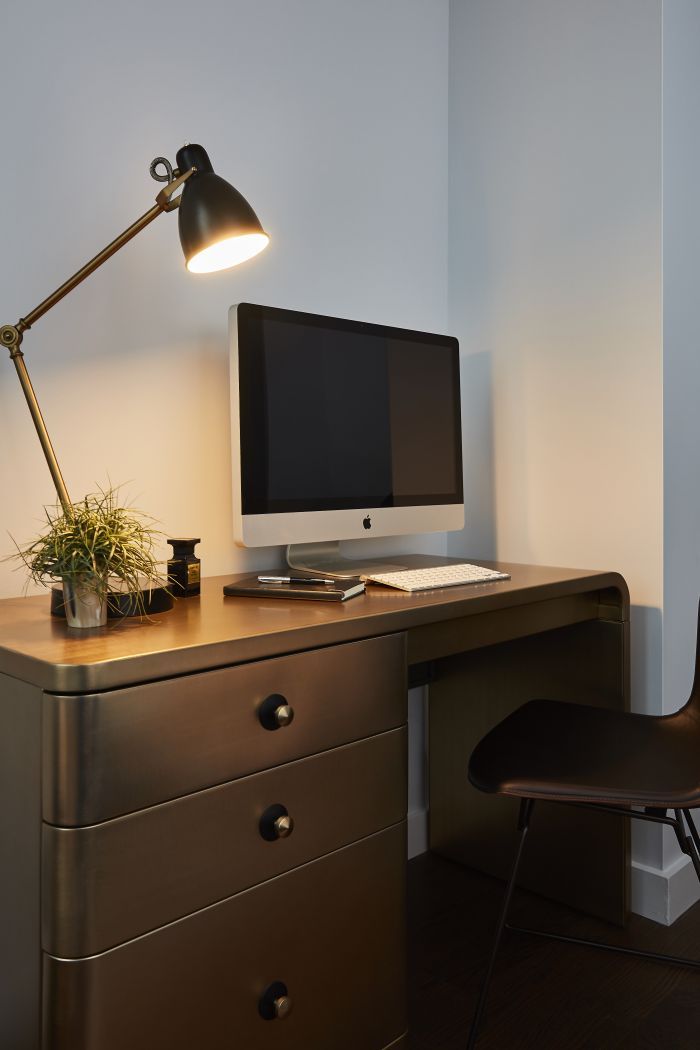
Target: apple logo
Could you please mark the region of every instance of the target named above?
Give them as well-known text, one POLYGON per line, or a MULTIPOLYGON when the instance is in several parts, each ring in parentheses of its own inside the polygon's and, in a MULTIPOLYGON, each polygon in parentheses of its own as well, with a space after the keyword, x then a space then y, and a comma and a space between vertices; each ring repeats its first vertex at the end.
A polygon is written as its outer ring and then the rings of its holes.
POLYGON ((363 524, 364 529, 367 530, 371 529, 371 519, 369 515, 367 515, 363 520, 362 524, 363 524))

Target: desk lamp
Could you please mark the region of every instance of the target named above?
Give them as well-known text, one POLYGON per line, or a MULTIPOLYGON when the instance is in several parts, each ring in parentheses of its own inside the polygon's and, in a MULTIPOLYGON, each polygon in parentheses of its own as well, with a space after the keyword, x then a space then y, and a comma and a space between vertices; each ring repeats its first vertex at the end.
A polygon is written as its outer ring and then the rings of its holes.
POLYGON ((15 366, 63 511, 69 513, 71 503, 43 417, 27 371, 21 346, 24 334, 49 310, 163 212, 179 209, 179 233, 187 268, 192 273, 207 273, 229 268, 254 256, 266 246, 269 240, 252 208, 237 190, 214 172, 206 151, 201 145, 187 144, 176 153, 176 169, 163 157, 156 158, 150 166, 150 174, 156 181, 168 183, 157 195, 155 205, 15 325, 0 326, 0 343, 8 349, 15 366))

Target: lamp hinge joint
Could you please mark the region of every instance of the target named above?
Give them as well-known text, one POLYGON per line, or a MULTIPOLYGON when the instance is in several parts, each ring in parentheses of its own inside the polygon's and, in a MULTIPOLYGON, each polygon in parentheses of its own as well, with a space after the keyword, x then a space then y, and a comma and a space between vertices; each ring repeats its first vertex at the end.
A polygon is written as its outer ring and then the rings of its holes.
POLYGON ((197 170, 194 166, 185 172, 176 176, 172 181, 159 192, 156 198, 156 202, 163 211, 170 211, 174 210, 180 205, 181 195, 174 197, 175 193, 197 170))
POLYGON ((22 340, 22 334, 18 327, 11 325, 3 325, 0 329, 0 343, 9 350, 12 359, 23 355, 20 349, 20 344, 22 340))

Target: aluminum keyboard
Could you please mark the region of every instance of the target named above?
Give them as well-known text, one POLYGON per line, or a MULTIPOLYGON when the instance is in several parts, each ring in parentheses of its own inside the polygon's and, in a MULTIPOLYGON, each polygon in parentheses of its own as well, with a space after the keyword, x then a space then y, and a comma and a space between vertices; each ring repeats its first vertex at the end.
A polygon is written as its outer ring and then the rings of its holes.
POLYGON ((363 576, 364 581, 380 584, 410 592, 428 590, 461 585, 487 583, 511 578, 509 574, 467 563, 461 563, 442 566, 407 570, 402 570, 363 576))

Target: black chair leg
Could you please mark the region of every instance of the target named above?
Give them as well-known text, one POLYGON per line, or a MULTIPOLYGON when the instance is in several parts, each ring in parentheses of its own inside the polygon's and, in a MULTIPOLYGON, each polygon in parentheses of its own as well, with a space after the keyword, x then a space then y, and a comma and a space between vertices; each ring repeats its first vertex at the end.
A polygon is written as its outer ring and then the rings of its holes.
POLYGON ((700 851, 700 837, 697 830, 690 810, 685 810, 684 812, 685 818, 687 822, 696 848, 696 852, 700 851))
POLYGON ((694 857, 695 869, 700 882, 700 868, 697 862, 700 858, 700 837, 697 830, 690 810, 684 810, 683 813, 688 826, 690 830, 694 847, 694 857))
POLYGON ((470 1031, 467 1050, 472 1050, 476 1045, 478 1032, 486 1001, 497 954, 506 920, 520 862, 524 843, 534 803, 533 799, 522 799, 520 807, 518 823, 519 838, 510 875, 504 897, 486 972, 483 979, 475 1012, 470 1031))
POLYGON ((691 833, 692 837, 685 834, 683 821, 684 811, 677 809, 674 811, 676 818, 676 823, 674 827, 680 848, 685 854, 689 856, 694 867, 697 876, 700 881, 700 860, 698 857, 696 840, 697 836, 697 832, 689 814, 685 811, 685 818, 691 833))
MULTIPOLYGON (((700 969, 700 960, 680 957, 586 939, 506 923, 505 926, 509 931, 561 942, 600 949, 647 959, 657 962, 700 969)), ((664 809, 646 811, 657 815, 649 816, 639 812, 629 811, 624 814, 633 818, 654 820, 672 827, 676 835, 680 848, 690 858, 699 881, 700 881, 700 838, 690 813, 686 810, 674 810, 675 820, 668 818, 664 809), (691 834, 686 836, 683 821, 684 817, 691 834)))

